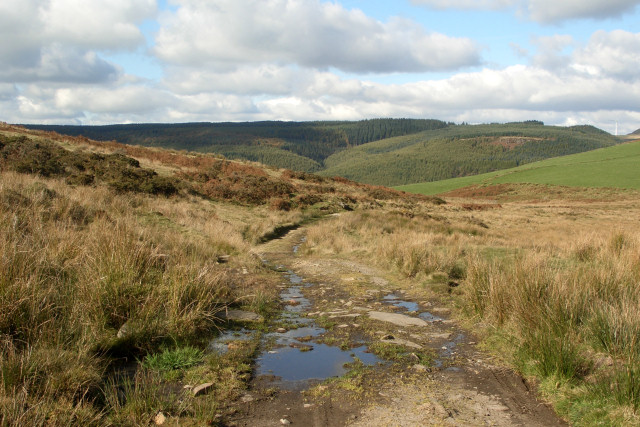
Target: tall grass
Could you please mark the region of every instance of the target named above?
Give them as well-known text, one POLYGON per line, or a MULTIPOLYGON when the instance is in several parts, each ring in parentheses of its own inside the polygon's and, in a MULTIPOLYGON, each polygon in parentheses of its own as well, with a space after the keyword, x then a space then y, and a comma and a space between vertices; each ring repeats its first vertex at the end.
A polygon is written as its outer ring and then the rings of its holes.
POLYGON ((190 201, 181 199, 159 201, 143 195, 118 195, 106 188, 68 187, 62 182, 3 172, 0 186, 0 425, 36 425, 101 424, 109 411, 120 407, 105 405, 105 377, 113 356, 130 358, 155 351, 165 343, 195 342, 216 329, 217 314, 244 292, 236 277, 216 262, 217 256, 247 250, 240 233, 213 215, 188 215, 190 201), (147 215, 150 203, 167 214, 147 215))
POLYGON ((584 380, 601 385, 592 388, 605 400, 615 399, 616 404, 631 407, 636 412, 640 407, 640 377, 637 372, 640 359, 640 322, 637 315, 640 304, 640 235, 616 232, 607 238, 593 237, 553 251, 542 251, 499 263, 479 257, 470 258, 464 297, 470 313, 507 331, 518 343, 514 361, 523 371, 537 374, 543 378, 557 377, 577 384, 584 380), (609 356, 613 366, 604 369, 600 361, 609 356))

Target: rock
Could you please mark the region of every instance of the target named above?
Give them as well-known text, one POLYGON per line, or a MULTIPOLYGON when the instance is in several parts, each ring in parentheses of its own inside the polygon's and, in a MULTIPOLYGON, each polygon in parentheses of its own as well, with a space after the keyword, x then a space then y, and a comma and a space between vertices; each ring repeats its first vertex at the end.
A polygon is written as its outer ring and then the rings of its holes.
POLYGON ((282 418, 281 420, 280 418, 280 423, 283 425, 287 425, 292 424, 290 423, 292 422, 287 419, 286 418, 282 418))
POLYGON ((252 402, 254 399, 254 397, 248 394, 245 395, 241 397, 241 401, 245 403, 252 402))
POLYGON ((240 310, 231 309, 219 313, 219 317, 224 320, 233 321, 259 322, 263 322, 264 318, 259 314, 253 312, 240 310))
POLYGON ((284 328, 278 328, 276 331, 276 332, 281 333, 285 333, 288 331, 284 328))
POLYGON ((165 415, 161 412, 158 412, 153 418, 153 422, 157 425, 162 425, 165 423, 166 419, 165 415))
POLYGON ((207 394, 213 386, 213 383, 204 383, 202 384, 197 386, 193 388, 192 392, 194 396, 198 396, 207 394))
POLYGON ((400 326, 428 326, 428 322, 425 321, 419 318, 409 316, 401 314, 384 312, 374 311, 369 311, 368 314, 371 319, 382 321, 394 324, 400 326))
POLYGON ((414 364, 412 367, 413 370, 417 372, 428 372, 428 368, 424 365, 420 364, 414 364))
POLYGON ((398 345, 402 345, 408 347, 418 349, 422 349, 422 346, 416 343, 407 340, 396 338, 388 339, 382 338, 381 342, 398 345))
POLYGON ((309 408, 314 406, 315 405, 308 403, 306 403, 302 406, 305 408, 309 408))
POLYGON ((117 338, 121 339, 126 338, 132 335, 133 333, 133 329, 132 325, 130 321, 126 321, 120 328, 117 333, 117 338))
POLYGON ((339 328, 347 328, 350 326, 347 324, 342 324, 337 326, 339 328))

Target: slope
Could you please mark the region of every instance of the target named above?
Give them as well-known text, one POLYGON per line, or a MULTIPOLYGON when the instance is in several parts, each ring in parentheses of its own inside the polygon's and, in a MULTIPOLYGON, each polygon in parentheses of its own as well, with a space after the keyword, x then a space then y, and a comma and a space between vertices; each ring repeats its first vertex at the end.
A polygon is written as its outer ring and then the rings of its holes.
POLYGON ((640 141, 610 147, 541 161, 511 169, 472 176, 439 181, 407 185, 396 187, 404 191, 422 194, 438 194, 469 186, 484 186, 507 183, 520 183, 600 188, 605 187, 628 189, 640 189, 640 176, 637 171, 640 164, 640 141))
POLYGON ((505 169, 547 158, 591 150, 617 144, 619 140, 603 131, 589 126, 559 127, 545 126, 537 122, 482 125, 461 125, 373 142, 334 154, 325 161, 326 169, 319 173, 326 176, 338 175, 361 182, 393 186, 424 181, 433 181, 505 169))
POLYGON ((325 158, 338 151, 368 142, 396 136, 410 134, 430 129, 446 127, 447 123, 438 120, 416 119, 374 119, 354 122, 341 121, 329 122, 283 122, 277 121, 226 123, 139 124, 99 126, 72 126, 26 125, 33 129, 50 130, 73 136, 83 135, 90 138, 103 141, 116 140, 121 143, 222 154, 229 158, 257 161, 273 166, 309 172, 320 170, 325 158))

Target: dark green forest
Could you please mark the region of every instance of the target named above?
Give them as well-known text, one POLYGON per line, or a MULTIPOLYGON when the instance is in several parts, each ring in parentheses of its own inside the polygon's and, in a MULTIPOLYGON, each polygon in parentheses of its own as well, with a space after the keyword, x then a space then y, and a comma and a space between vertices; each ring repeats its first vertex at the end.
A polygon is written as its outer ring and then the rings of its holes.
POLYGON ((234 123, 143 124, 98 126, 26 126, 75 136, 82 135, 95 140, 116 140, 122 143, 221 154, 228 158, 255 161, 276 167, 315 173, 328 176, 341 176, 360 182, 391 186, 465 176, 513 167, 539 160, 596 149, 617 144, 621 141, 604 131, 591 126, 558 127, 545 125, 538 121, 531 121, 501 124, 457 125, 436 120, 392 119, 375 119, 355 122, 258 122, 234 123))
POLYGON ((96 126, 63 126, 29 125, 25 127, 58 132, 62 134, 77 136, 82 135, 89 138, 101 141, 115 140, 121 143, 175 149, 218 153, 230 158, 258 161, 274 166, 310 172, 322 169, 322 162, 328 157, 338 151, 370 142, 419 132, 447 127, 448 123, 437 120, 421 119, 374 119, 354 122, 342 121, 294 122, 272 121, 232 123, 139 124, 96 126))

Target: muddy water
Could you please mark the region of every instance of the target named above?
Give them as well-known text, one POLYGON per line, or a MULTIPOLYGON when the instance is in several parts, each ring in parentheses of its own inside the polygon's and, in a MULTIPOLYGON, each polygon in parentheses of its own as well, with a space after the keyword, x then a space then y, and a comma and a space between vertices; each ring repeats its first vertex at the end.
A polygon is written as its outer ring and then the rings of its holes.
POLYGON ((290 329, 285 332, 275 332, 266 334, 263 343, 263 350, 256 360, 256 376, 270 376, 274 378, 273 385, 290 390, 300 390, 306 388, 312 384, 329 378, 344 375, 347 371, 346 364, 352 363, 357 359, 369 366, 382 361, 368 351, 366 345, 344 350, 338 347, 318 342, 326 330, 320 327, 311 319, 303 316, 311 306, 310 301, 304 297, 303 290, 315 284, 306 282, 299 276, 288 270, 284 275, 291 286, 286 287, 280 294, 280 298, 286 305, 280 319, 288 324, 290 329))

